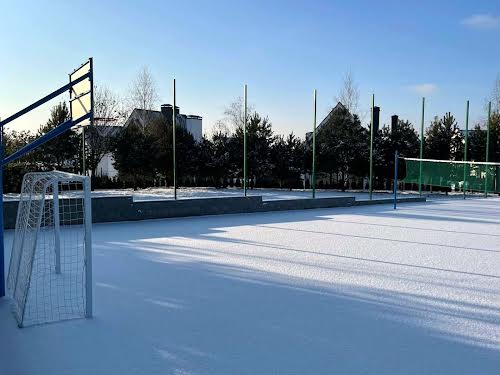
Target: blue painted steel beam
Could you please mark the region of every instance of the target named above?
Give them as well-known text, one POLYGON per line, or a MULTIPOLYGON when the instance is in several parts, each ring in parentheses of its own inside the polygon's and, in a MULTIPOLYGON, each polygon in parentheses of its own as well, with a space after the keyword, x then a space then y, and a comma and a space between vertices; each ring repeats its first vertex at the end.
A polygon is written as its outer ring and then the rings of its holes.
POLYGON ((67 84, 56 90, 50 94, 39 100, 29 106, 0 122, 0 127, 2 127, 14 120, 27 113, 50 100, 60 95, 71 88, 75 85, 82 81, 86 79, 90 79, 91 75, 91 71, 73 81, 67 84))
MULTIPOLYGON (((4 264, 4 232, 3 201, 3 167, 0 167, 0 298, 5 296, 5 287, 4 264)), ((3 160, 4 148, 4 131, 3 127, 0 127, 0 160, 3 160)))
POLYGON ((69 120, 66 121, 34 141, 15 152, 10 155, 4 159, 0 167, 2 168, 9 163, 14 161, 20 158, 29 152, 34 150, 49 141, 63 133, 79 123, 91 117, 91 113, 89 113, 84 115, 75 121, 69 120))

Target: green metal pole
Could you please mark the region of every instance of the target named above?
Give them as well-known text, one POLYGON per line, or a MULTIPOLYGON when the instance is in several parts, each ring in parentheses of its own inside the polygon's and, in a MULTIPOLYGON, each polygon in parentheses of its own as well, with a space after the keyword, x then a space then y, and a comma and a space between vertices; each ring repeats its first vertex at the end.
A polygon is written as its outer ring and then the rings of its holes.
POLYGON ((373 152, 374 130, 374 107, 375 99, 374 94, 372 94, 371 109, 371 114, 370 135, 370 145, 369 166, 369 199, 372 200, 373 194, 373 152))
POLYGON ((172 148, 173 155, 172 153, 173 159, 173 177, 174 197, 175 201, 177 199, 177 195, 176 164, 176 81, 174 78, 173 83, 173 109, 172 122, 173 126, 172 131, 172 144, 173 150, 172 148))
MULTIPOLYGON (((487 128, 486 149, 486 163, 490 162, 489 161, 489 157, 490 139, 490 134, 491 114, 491 100, 488 105, 488 113, 487 128)), ((485 165, 485 197, 487 197, 488 193, 488 165, 485 165)))
POLYGON ((464 168, 463 189, 463 199, 467 198, 466 197, 467 179, 468 170, 467 172, 468 150, 468 137, 469 115, 469 100, 467 100, 466 107, 466 113, 465 134, 464 155, 464 168))
POLYGON ((423 165, 422 158, 423 160, 424 143, 424 139, 425 135, 424 134, 425 112, 425 97, 423 97, 422 100, 422 110, 421 119, 420 140, 420 160, 421 158, 419 165, 419 194, 422 195, 422 181, 423 165))
POLYGON ((311 180, 312 194, 312 198, 315 198, 316 194, 316 157, 316 134, 317 112, 317 91, 315 88, 313 96, 313 122, 312 145, 312 173, 311 180))
POLYGON ((244 88, 244 124, 243 133, 244 137, 243 142, 244 149, 243 151, 244 155, 243 162, 243 179, 244 195, 246 198, 247 194, 247 86, 245 83, 244 88))

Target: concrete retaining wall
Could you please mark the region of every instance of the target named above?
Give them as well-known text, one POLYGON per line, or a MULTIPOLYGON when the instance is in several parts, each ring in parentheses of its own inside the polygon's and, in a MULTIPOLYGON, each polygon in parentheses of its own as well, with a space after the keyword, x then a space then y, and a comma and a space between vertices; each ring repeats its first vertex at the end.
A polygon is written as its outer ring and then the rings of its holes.
MULTIPOLYGON (((344 207, 373 204, 386 204, 394 202, 391 198, 383 199, 356 201, 354 197, 340 197, 263 201, 261 196, 188 199, 148 201, 133 201, 132 196, 124 196, 120 197, 92 197, 92 215, 94 223, 103 222, 130 221, 178 217, 227 214, 309 209, 321 208, 344 207)), ((16 220, 18 201, 5 201, 4 206, 4 217, 5 229, 14 229, 16 220)), ((426 198, 412 197, 410 198, 399 198, 397 202, 424 202, 426 198)))

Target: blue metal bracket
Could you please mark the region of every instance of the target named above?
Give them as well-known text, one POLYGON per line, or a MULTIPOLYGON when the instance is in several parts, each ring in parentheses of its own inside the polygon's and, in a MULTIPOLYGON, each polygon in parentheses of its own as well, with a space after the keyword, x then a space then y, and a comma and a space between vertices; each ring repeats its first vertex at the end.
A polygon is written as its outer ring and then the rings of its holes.
POLYGON ((46 96, 20 111, 0 122, 0 127, 4 126, 10 122, 18 118, 36 108, 50 100, 60 95, 66 91, 72 88, 73 86, 86 79, 90 79, 91 75, 91 72, 89 72, 75 80, 63 86, 57 90, 46 96))

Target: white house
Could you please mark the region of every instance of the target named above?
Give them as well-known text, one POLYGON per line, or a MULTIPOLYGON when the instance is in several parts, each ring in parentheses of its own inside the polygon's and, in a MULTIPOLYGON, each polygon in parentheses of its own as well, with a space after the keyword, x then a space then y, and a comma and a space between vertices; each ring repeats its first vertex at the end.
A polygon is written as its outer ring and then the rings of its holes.
MULTIPOLYGON (((163 104, 159 111, 152 110, 134 109, 128 118, 122 126, 115 126, 112 132, 108 132, 108 136, 114 136, 123 128, 128 126, 132 123, 137 123, 144 127, 153 120, 157 119, 164 118, 171 123, 173 115, 173 106, 169 104, 163 104)), ((194 140, 198 142, 202 140, 203 135, 202 124, 202 117, 197 115, 188 115, 179 113, 179 107, 176 106, 176 122, 182 126, 193 136, 194 140)), ((105 176, 111 178, 115 178, 118 176, 118 172, 113 165, 114 162, 112 154, 108 152, 102 159, 98 165, 97 172, 99 176, 105 176)))

